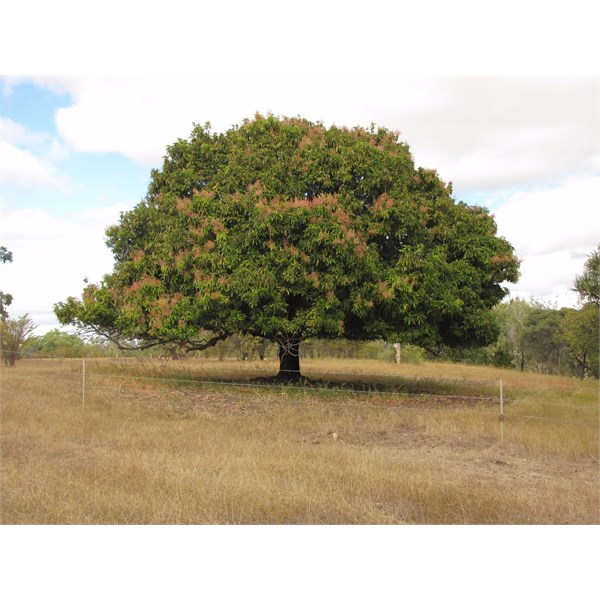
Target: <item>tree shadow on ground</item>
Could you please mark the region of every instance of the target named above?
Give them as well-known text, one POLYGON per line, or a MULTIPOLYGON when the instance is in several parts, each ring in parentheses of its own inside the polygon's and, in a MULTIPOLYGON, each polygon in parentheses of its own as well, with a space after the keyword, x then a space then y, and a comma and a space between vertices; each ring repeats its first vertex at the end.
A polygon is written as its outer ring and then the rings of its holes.
POLYGON ((242 382, 238 382, 268 387, 272 386, 285 387, 291 389, 308 389, 326 391, 353 392, 426 396, 474 402, 485 400, 495 400, 490 391, 481 387, 481 385, 475 385, 464 382, 444 381, 427 379, 399 379, 394 377, 392 381, 373 380, 368 378, 357 379, 345 378, 315 378, 304 376, 294 379, 278 376, 256 378, 242 382))

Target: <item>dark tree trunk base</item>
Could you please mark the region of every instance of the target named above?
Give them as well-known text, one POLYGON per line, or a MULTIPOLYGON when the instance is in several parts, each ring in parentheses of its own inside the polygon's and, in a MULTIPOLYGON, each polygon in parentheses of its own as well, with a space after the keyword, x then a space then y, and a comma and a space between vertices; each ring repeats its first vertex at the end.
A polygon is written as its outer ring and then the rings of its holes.
POLYGON ((267 385, 283 385, 306 386, 315 386, 318 382, 303 375, 294 378, 288 377, 283 377, 278 374, 271 377, 261 377, 251 380, 255 383, 267 385))
POLYGON ((293 383, 301 381, 304 377, 298 372, 279 372, 273 379, 280 382, 293 382, 293 383))
POLYGON ((280 363, 279 372, 276 378, 280 381, 291 382, 296 382, 301 380, 300 366, 299 341, 293 340, 292 342, 284 345, 282 342, 278 342, 279 346, 279 357, 280 363))

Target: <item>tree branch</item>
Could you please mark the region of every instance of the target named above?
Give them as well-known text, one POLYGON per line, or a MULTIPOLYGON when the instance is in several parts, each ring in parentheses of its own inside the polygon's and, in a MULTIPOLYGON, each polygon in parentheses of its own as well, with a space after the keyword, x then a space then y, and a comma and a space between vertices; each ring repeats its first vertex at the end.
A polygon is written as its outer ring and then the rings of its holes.
POLYGON ((223 333, 212 338, 207 341, 203 340, 193 341, 189 341, 185 342, 184 346, 188 352, 191 351, 202 351, 214 346, 220 341, 227 339, 232 334, 228 333, 223 333))
POLYGON ((116 346, 121 350, 138 350, 143 351, 161 345, 176 343, 187 352, 196 351, 202 351, 214 346, 220 341, 227 339, 232 334, 228 333, 221 333, 207 340, 189 340, 182 343, 171 339, 165 339, 157 338, 145 340, 139 340, 123 338, 115 328, 115 330, 103 328, 96 326, 87 324, 78 327, 79 331, 85 334, 93 334, 105 338, 116 346))

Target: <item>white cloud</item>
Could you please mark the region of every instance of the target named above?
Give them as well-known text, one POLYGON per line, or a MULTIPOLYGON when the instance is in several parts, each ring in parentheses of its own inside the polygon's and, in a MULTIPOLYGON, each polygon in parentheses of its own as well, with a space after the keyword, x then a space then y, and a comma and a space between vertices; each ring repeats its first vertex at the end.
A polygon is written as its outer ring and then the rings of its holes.
POLYGON ((105 224, 107 226, 117 223, 120 213, 131 210, 131 206, 123 203, 119 203, 110 206, 106 206, 101 208, 89 209, 79 212, 76 216, 83 221, 89 223, 105 224))
POLYGON ((83 79, 79 77, 35 76, 27 75, 6 75, 2 77, 1 85, 2 84, 1 90, 3 94, 7 95, 12 93, 15 87, 23 83, 33 83, 38 86, 52 91, 58 94, 69 94, 73 95, 81 91, 83 79))
POLYGON ((148 166, 159 164, 167 146, 180 137, 187 138, 191 132, 193 123, 211 122, 213 130, 222 131, 252 116, 257 112, 305 116, 314 120, 356 124, 360 122, 367 124, 374 119, 369 117, 367 107, 355 102, 344 108, 339 101, 340 97, 351 98, 354 85, 347 79, 332 83, 329 78, 255 77, 251 76, 231 77, 152 77, 85 79, 73 105, 59 110, 56 116, 57 129, 67 144, 74 150, 80 152, 117 152, 148 166))
POLYGON ((104 79, 86 79, 81 92, 72 106, 58 110, 56 116, 57 129, 67 144, 76 152, 99 153, 116 152, 143 164, 152 165, 159 162, 165 151, 167 145, 173 143, 179 137, 187 137, 191 131, 193 121, 203 122, 210 119, 210 111, 202 110, 211 94, 207 86, 185 86, 178 80, 160 80, 144 78, 104 79), (190 106, 196 102, 196 109, 190 106))
POLYGON ((73 187, 72 183, 68 177, 60 173, 49 161, 39 157, 28 151, 20 149, 4 140, 0 140, 0 172, 3 186, 25 189, 48 187, 58 189, 68 193, 73 187))
POLYGON ((104 274, 113 270, 113 256, 104 243, 106 226, 117 222, 119 212, 125 208, 121 204, 98 211, 82 213, 80 221, 55 218, 44 210, 26 210, 8 211, 3 215, 2 224, 3 244, 13 252, 13 262, 1 266, 1 286, 3 291, 11 294, 13 298, 9 313, 15 316, 28 312, 35 322, 42 326, 39 334, 59 325, 52 313, 54 303, 65 300, 69 295, 79 297, 84 286, 83 278, 87 277, 91 281, 100 281, 104 274))
POLYGON ((557 188, 535 190, 527 192, 518 192, 510 196, 495 212, 499 234, 505 237, 515 248, 517 254, 522 260, 520 282, 510 286, 512 294, 526 297, 535 296, 549 300, 556 299, 559 304, 574 305, 578 297, 571 290, 575 276, 582 273, 586 257, 600 242, 600 176, 573 180, 557 188))
POLYGON ((69 177, 60 173, 54 163, 67 157, 67 152, 64 144, 46 132, 39 132, 33 131, 9 118, 0 117, 0 170, 4 186, 22 189, 45 188, 52 188, 67 192, 73 190, 73 185, 69 177))
POLYGON ((588 251, 600 241, 600 177, 591 177, 571 181, 556 188, 552 188, 518 192, 510 196, 495 212, 500 234, 505 236, 523 255, 542 255, 564 250, 575 252, 588 251))
POLYGON ((0 117, 0 129, 3 140, 7 143, 17 145, 15 146, 30 145, 39 146, 45 143, 48 137, 47 135, 33 132, 21 125, 10 119, 0 117))
POLYGON ((574 302, 578 299, 575 293, 569 294, 573 287, 573 283, 576 275, 582 272, 585 259, 574 254, 568 249, 545 255, 534 255, 526 257, 521 266, 521 278, 519 282, 510 286, 511 292, 514 296, 528 297, 532 296, 545 299, 551 299, 557 296, 563 300, 569 299, 574 302))
POLYGON ((593 78, 417 78, 374 76, 345 76, 267 77, 252 76, 214 77, 171 77, 83 78, 71 84, 74 104, 59 110, 56 117, 58 130, 70 147, 79 152, 118 152, 148 166, 159 163, 167 145, 189 135, 193 122, 211 121, 215 130, 223 130, 260 111, 304 117, 347 126, 376 124, 400 131, 402 139, 410 145, 417 164, 438 170, 444 179, 454 181, 456 191, 507 189, 594 172, 597 168, 598 86, 593 78))
POLYGON ((403 131, 418 163, 438 170, 444 179, 453 181, 456 189, 465 191, 515 188, 522 185, 544 184, 575 175, 598 173, 598 113, 599 91, 595 78, 478 78, 439 78, 430 83, 428 93, 439 98, 436 104, 426 103, 408 110, 402 108, 394 109, 385 120, 395 123, 403 131))

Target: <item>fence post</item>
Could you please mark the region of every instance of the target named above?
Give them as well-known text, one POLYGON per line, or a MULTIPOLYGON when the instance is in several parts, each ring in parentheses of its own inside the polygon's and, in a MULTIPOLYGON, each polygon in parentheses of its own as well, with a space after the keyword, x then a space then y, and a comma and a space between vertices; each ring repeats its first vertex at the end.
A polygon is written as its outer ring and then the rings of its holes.
POLYGON ((85 412, 85 391, 86 385, 86 362, 84 358, 82 361, 82 412, 85 412))
POLYGON ((505 418, 504 411, 503 386, 502 379, 499 383, 500 397, 500 413, 499 417, 500 425, 501 441, 501 445, 505 444, 504 443, 504 422, 505 418))

